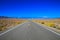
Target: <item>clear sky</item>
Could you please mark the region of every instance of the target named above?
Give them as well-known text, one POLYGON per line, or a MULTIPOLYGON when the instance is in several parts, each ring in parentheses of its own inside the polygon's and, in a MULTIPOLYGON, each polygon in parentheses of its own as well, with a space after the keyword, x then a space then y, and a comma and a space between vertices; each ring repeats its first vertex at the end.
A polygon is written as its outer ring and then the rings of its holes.
POLYGON ((0 16, 5 16, 18 17, 60 17, 60 0, 0 0, 0 16))

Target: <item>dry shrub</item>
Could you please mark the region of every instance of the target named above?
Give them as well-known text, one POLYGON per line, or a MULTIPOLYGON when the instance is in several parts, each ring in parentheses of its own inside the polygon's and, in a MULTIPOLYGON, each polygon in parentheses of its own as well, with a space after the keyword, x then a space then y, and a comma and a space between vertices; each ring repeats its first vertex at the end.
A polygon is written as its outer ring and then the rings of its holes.
POLYGON ((14 19, 0 19, 0 31, 5 30, 5 29, 11 27, 9 26, 14 26, 18 24, 22 23, 26 20, 14 19))

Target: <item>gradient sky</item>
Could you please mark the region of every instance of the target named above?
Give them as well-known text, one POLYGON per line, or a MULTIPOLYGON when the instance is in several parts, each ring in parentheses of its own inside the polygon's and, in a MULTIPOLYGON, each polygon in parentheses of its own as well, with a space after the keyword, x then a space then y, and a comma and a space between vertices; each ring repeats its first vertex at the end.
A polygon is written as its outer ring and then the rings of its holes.
POLYGON ((0 0, 0 16, 5 16, 18 17, 60 17, 60 0, 0 0))

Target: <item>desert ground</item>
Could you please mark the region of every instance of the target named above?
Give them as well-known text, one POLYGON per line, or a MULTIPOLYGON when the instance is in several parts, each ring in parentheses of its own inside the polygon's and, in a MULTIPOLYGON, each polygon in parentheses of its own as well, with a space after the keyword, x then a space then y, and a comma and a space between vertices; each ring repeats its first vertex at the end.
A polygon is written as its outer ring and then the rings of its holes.
POLYGON ((22 23, 26 21, 27 20, 22 19, 10 18, 1 18, 0 21, 0 31, 6 30, 7 29, 13 26, 15 26, 22 23))

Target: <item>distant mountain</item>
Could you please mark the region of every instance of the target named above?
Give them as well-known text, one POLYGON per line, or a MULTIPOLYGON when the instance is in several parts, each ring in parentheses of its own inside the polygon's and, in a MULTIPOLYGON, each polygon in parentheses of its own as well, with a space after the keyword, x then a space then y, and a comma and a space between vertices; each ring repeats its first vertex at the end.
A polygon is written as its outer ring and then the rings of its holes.
POLYGON ((10 17, 4 16, 0 16, 0 18, 8 18, 10 17))
POLYGON ((12 17, 4 16, 0 16, 0 20, 2 18, 11 18, 22 19, 60 19, 60 17, 56 18, 52 18, 46 17, 12 17))
POLYGON ((13 17, 1 16, 0 15, 0 19, 5 18, 13 18, 13 17))
POLYGON ((12 17, 4 16, 0 16, 0 19, 5 18, 19 18, 17 17, 12 17))

